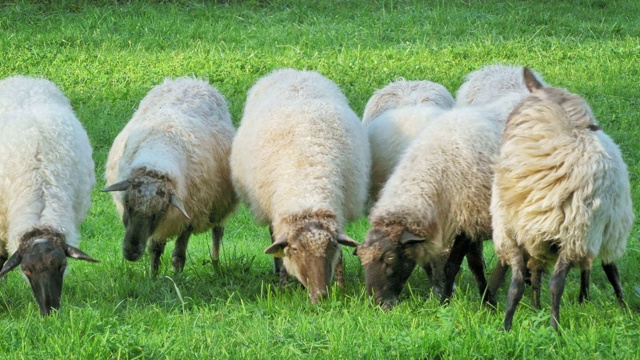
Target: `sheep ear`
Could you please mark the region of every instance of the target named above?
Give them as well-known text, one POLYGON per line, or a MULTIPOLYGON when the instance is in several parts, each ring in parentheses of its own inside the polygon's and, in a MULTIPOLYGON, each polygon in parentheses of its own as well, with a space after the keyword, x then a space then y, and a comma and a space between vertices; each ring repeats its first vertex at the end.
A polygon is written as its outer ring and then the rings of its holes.
POLYGON ((105 192, 122 191, 128 190, 130 188, 131 184, 130 180, 125 180, 120 182, 119 182, 105 188, 101 190, 101 192, 105 192))
POLYGON ((17 267, 21 263, 22 259, 22 257, 18 251, 16 251, 9 259, 4 265, 0 271, 0 279, 4 278, 8 273, 17 267))
POLYGON ((174 206, 179 210, 180 210, 183 215, 188 219, 190 219, 190 217, 187 213, 181 201, 178 196, 173 193, 172 193, 170 197, 170 204, 174 206))
POLYGON ((337 238, 337 242, 342 245, 350 247, 356 247, 360 245, 360 244, 345 234, 344 233, 340 233, 337 238))
POLYGON ((426 239, 417 235, 414 234, 406 230, 404 230, 401 235, 400 242, 400 243, 406 245, 406 244, 410 244, 427 241, 426 240, 426 239))
POLYGON ((99 262, 99 261, 93 258, 79 249, 69 245, 66 246, 66 250, 65 252, 67 257, 79 260, 82 260, 92 262, 99 262))
POLYGON ((281 236, 270 246, 266 249, 264 251, 265 254, 272 254, 274 258, 275 257, 281 258, 286 256, 285 252, 284 254, 284 249, 288 244, 286 237, 282 236, 281 236))
POLYGON ((535 76, 532 71, 529 68, 525 67, 523 71, 525 85, 530 92, 532 92, 536 90, 541 89, 544 87, 535 76))

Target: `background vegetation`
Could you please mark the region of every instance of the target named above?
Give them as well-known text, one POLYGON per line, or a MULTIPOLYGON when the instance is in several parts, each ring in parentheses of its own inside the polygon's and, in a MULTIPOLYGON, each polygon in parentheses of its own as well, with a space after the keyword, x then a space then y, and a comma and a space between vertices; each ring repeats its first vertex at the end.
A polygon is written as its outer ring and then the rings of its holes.
MULTIPOLYGON (((371 305, 364 293, 363 271, 356 258, 345 250, 347 290, 335 290, 330 299, 317 306, 310 305, 304 290, 294 285, 279 294, 270 258, 261 252, 269 244, 268 229, 256 226, 243 206, 229 219, 222 255, 222 272, 215 273, 208 258, 209 234, 192 237, 185 272, 177 277, 170 269, 170 244, 158 279, 149 278, 147 257, 136 263, 125 262, 121 256, 122 226, 108 195, 96 191, 103 186, 104 162, 112 141, 149 89, 169 76, 191 75, 206 78, 227 97, 235 124, 239 121, 246 92, 257 79, 276 68, 289 67, 318 70, 341 87, 359 115, 372 92, 399 77, 430 80, 444 84, 454 94, 466 73, 495 62, 529 65, 542 74, 547 82, 583 95, 589 101, 604 130, 618 142, 629 167, 636 214, 640 203, 640 174, 639 113, 640 3, 630 0, 532 1, 291 0, 169 1, 109 1, 70 0, 64 1, 0 1, 0 78, 16 74, 44 76, 59 85, 71 101, 92 142, 99 181, 87 219, 82 226, 82 249, 102 261, 97 264, 75 262, 65 282, 62 311, 42 320, 28 285, 16 271, 0 284, 0 359, 76 359, 297 358, 639 358, 640 253, 638 221, 633 228, 627 252, 619 263, 629 309, 620 309, 598 264, 592 279, 592 302, 578 306, 578 271, 571 272, 562 308, 563 337, 557 336, 549 326, 549 297, 545 286, 541 312, 529 308, 527 291, 510 333, 500 333, 506 290, 499 295, 500 307, 496 314, 482 308, 470 273, 464 270, 450 307, 439 307, 424 274, 416 270, 398 308, 385 313, 371 305)), ((368 225, 364 218, 348 227, 348 235, 363 241, 368 225)), ((486 243, 486 261, 490 267, 496 262, 490 244, 486 243)))

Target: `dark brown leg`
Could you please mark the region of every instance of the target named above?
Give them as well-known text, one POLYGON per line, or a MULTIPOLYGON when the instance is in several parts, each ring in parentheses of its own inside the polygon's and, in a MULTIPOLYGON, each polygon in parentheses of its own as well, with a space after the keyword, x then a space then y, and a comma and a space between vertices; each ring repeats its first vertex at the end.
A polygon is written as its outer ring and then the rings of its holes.
POLYGON ((172 254, 172 262, 173 268, 175 273, 179 273, 183 271, 185 263, 186 257, 186 251, 188 243, 189 238, 193 230, 192 226, 188 226, 177 238, 174 250, 172 254))
POLYGON ((554 272, 550 280, 551 306, 552 308, 551 325, 554 330, 558 333, 558 324, 560 320, 559 312, 560 308, 560 302, 564 289, 567 274, 571 267, 571 263, 565 259, 563 255, 561 254, 555 266, 554 272))
POLYGON ((470 270, 474 276, 481 296, 485 304, 488 304, 495 308, 496 302, 493 293, 489 290, 484 271, 485 270, 483 254, 483 244, 481 240, 476 241, 471 241, 466 254, 467 260, 470 270))
POLYGON ((159 269, 160 263, 160 259, 164 251, 166 243, 159 243, 150 239, 148 247, 150 256, 151 274, 154 278, 157 274, 159 269))
POLYGON ((8 258, 6 255, 0 255, 0 270, 3 267, 8 258))
POLYGON ((288 283, 288 274, 284 266, 281 266, 279 270, 279 287, 281 291, 284 291, 285 288, 288 283))
POLYGON ((345 289, 344 274, 344 268, 342 256, 342 251, 340 250, 338 262, 337 262, 335 271, 336 283, 339 288, 343 290, 345 289))
POLYGON ((424 270, 429 280, 432 284, 433 286, 433 271, 431 263, 425 263, 422 267, 424 270))
POLYGON ((583 269, 581 272, 581 283, 579 297, 578 302, 579 300, 579 304, 582 304, 585 300, 589 301, 589 297, 590 275, 590 269, 583 269))
POLYGON ((219 269, 220 249, 222 240, 224 233, 224 226, 217 225, 212 228, 212 243, 211 258, 213 266, 217 270, 219 269))
POLYGON ((518 255, 511 260, 512 278, 507 299, 507 306, 505 314, 504 329, 508 332, 511 328, 514 314, 517 307, 523 296, 525 286, 524 281, 524 275, 526 267, 523 254, 518 255))
MULTIPOLYGON (((274 257, 274 273, 281 276, 280 277, 281 283, 282 281, 282 276, 281 271, 283 267, 282 263, 282 259, 277 257, 274 257)), ((269 225, 269 229, 271 240, 272 245, 275 241, 272 224, 269 225)))
POLYGON ((488 289, 491 293, 495 297, 499 289, 504 283, 509 266, 498 259, 498 263, 496 265, 489 278, 488 285, 488 289))
POLYGON ((441 305, 448 303, 453 291, 453 286, 462 262, 470 244, 470 239, 464 234, 460 234, 455 239, 448 259, 445 265, 445 275, 443 291, 441 299, 441 305))
POLYGON ((626 307, 626 303, 624 302, 619 273, 617 266, 613 262, 608 264, 602 263, 602 267, 607 277, 613 288, 617 298, 618 302, 621 307, 626 307))
MULTIPOLYGON (((527 270, 529 270, 530 282, 532 290, 531 299, 531 306, 536 309, 541 309, 541 279, 543 268, 542 270, 542 265, 537 262, 533 259, 529 259, 527 266, 527 270)), ((525 274, 526 279, 527 274, 525 274)))

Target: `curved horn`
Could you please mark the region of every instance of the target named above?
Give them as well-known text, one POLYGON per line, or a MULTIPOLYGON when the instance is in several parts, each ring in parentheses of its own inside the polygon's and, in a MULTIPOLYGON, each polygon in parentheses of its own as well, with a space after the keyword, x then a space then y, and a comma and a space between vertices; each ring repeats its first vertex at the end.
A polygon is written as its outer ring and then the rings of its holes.
POLYGON ((75 259, 93 262, 99 262, 99 261, 93 258, 79 249, 74 247, 70 245, 67 245, 66 248, 65 252, 67 257, 75 259))
POLYGON ((183 215, 188 219, 190 219, 190 217, 185 210, 181 200, 180 200, 178 196, 173 193, 170 196, 170 204, 174 206, 179 210, 180 210, 183 215))
POLYGON ((22 260, 22 257, 18 251, 16 251, 11 257, 4 265, 0 271, 0 279, 1 279, 20 264, 22 260))
POLYGON ((131 183, 128 179, 111 185, 99 191, 103 192, 122 191, 128 190, 131 185, 131 183))
POLYGON ((340 233, 337 238, 337 242, 342 245, 350 247, 356 247, 360 245, 359 243, 354 240, 344 233, 340 233))

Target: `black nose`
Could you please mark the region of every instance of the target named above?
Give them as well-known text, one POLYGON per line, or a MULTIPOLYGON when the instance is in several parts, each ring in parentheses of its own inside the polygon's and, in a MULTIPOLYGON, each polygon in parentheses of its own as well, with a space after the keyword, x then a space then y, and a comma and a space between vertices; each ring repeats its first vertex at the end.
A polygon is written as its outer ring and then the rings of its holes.
POLYGON ((129 261, 136 261, 140 259, 143 253, 135 251, 130 251, 124 250, 123 253, 124 258, 129 261))

